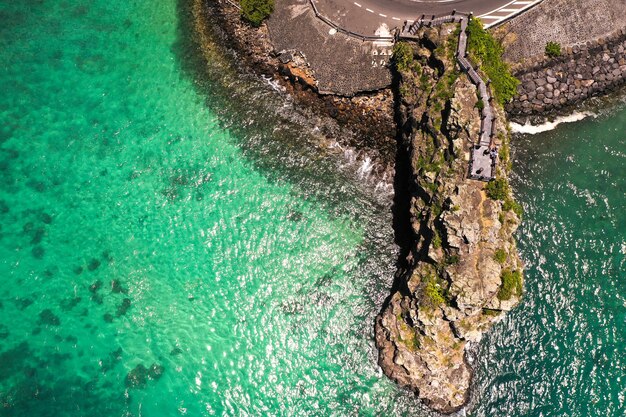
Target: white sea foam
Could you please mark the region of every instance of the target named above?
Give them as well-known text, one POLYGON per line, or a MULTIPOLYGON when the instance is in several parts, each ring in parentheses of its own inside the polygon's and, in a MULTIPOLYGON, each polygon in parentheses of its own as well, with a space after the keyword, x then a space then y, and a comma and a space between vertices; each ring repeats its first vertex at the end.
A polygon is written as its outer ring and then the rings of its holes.
POLYGON ((555 129, 560 123, 569 123, 579 121, 591 116, 595 116, 595 114, 588 112, 574 112, 572 115, 558 117, 553 121, 549 121, 539 125, 533 125, 528 121, 524 125, 512 122, 510 124, 512 131, 516 133, 535 134, 555 129))
POLYGON ((262 74, 261 77, 265 83, 266 83, 274 90, 278 92, 285 92, 286 88, 279 84, 279 82, 275 80, 271 77, 265 76, 267 75, 262 74))

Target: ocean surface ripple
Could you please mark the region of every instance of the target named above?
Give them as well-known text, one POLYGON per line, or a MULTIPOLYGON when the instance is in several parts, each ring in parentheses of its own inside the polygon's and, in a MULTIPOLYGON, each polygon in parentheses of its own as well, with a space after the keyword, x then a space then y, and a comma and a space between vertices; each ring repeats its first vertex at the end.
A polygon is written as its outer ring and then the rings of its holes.
MULTIPOLYGON (((215 50, 207 66, 190 43, 185 2, 94 0, 87 5, 62 2, 1 2, 0 7, 0 84, 0 170, 0 411, 1 416, 382 416, 429 415, 411 394, 397 388, 379 371, 372 324, 391 286, 396 260, 388 186, 372 173, 372 159, 325 138, 314 117, 299 109, 274 85, 239 73, 215 50)), ((620 109, 539 135, 515 137, 515 188, 527 214, 518 238, 528 270, 524 303, 494 328, 481 345, 472 406, 462 414, 477 416, 623 416, 625 408, 626 228, 625 109, 620 109)))

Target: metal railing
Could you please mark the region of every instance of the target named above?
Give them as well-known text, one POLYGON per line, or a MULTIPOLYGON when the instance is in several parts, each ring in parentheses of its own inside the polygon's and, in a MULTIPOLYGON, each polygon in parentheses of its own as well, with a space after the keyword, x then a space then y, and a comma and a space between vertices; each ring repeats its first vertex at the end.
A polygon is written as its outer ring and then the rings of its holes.
POLYGON ((362 41, 395 41, 395 36, 373 36, 365 35, 353 32, 349 30, 343 28, 325 16, 320 13, 315 4, 313 0, 309 0, 314 12, 316 17, 339 32, 351 37, 358 39, 362 41))

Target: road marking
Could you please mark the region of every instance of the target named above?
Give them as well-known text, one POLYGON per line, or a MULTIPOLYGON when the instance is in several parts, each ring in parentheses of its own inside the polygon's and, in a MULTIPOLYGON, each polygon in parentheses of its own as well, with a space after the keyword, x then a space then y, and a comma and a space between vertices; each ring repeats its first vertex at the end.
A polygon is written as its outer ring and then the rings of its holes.
POLYGON ((531 1, 516 1, 512 3, 515 5, 528 5, 534 3, 531 1))
POLYGON ((502 8, 504 9, 499 9, 498 12, 515 12, 519 10, 520 9, 506 9, 502 8))
POLYGON ((379 16, 383 17, 387 17, 388 16, 380 13, 379 12, 379 16))
POLYGON ((365 10, 371 13, 374 13, 374 11, 368 8, 365 9, 365 10))
POLYGON ((356 2, 354 2, 355 5, 359 7, 362 7, 362 5, 356 2))
POLYGON ((504 16, 494 16, 490 15, 488 16, 480 16, 480 19, 493 19, 498 20, 496 19, 500 19, 504 16))
POLYGON ((397 21, 401 21, 402 20, 396 17, 392 17, 392 19, 397 21))

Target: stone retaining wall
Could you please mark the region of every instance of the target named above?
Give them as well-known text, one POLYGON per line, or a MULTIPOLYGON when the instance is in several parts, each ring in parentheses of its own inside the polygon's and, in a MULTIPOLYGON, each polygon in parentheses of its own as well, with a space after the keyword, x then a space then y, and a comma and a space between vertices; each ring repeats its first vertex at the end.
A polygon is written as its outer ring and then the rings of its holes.
POLYGON ((512 103, 507 104, 507 111, 513 116, 535 115, 556 110, 573 105, 587 98, 616 89, 622 85, 626 79, 626 27, 605 38, 590 41, 585 44, 564 48, 562 56, 552 59, 541 56, 536 56, 513 68, 513 72, 521 82, 518 88, 518 94, 512 103))

